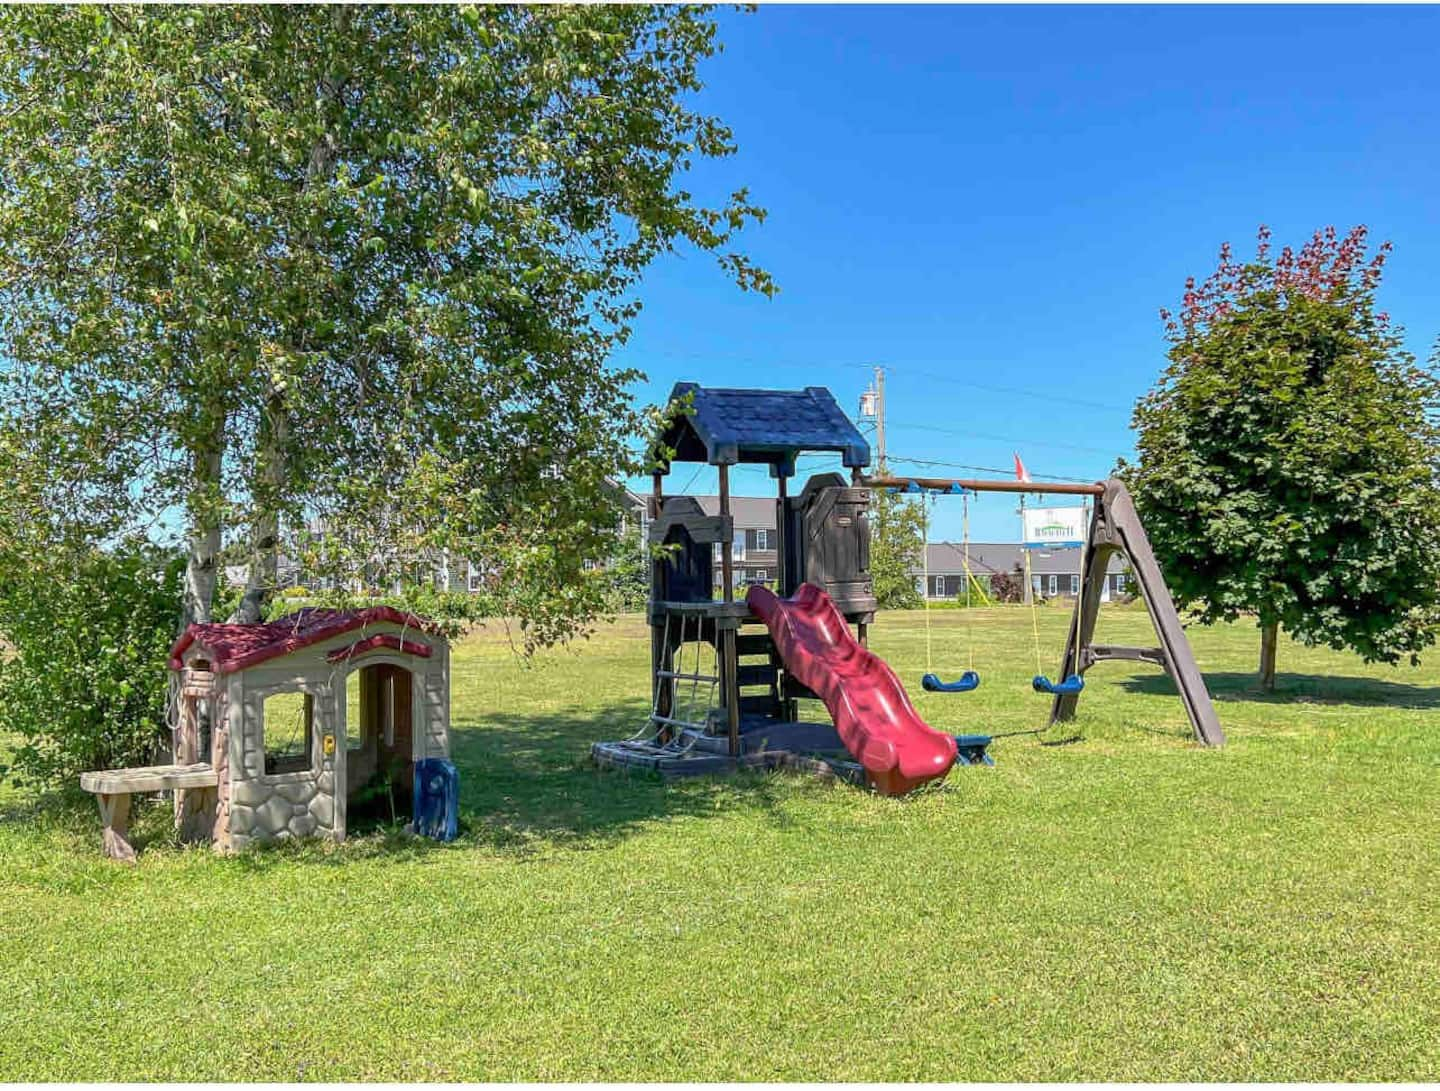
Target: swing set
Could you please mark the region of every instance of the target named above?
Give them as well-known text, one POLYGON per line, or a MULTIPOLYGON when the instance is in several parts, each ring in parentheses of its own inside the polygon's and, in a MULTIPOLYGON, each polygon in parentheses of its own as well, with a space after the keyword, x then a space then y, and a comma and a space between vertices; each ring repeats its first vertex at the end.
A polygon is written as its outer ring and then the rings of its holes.
MULTIPOLYGON (((944 490, 929 490, 911 482, 902 492, 922 495, 922 566, 925 592, 923 597, 926 641, 926 671, 921 680, 922 688, 928 692, 945 693, 965 693, 977 689, 981 680, 974 664, 974 634, 973 617, 969 612, 973 604, 972 591, 978 594, 984 604, 990 604, 989 598, 975 576, 970 562, 969 501, 973 493, 956 485, 944 490), (962 565, 966 618, 965 633, 967 668, 955 681, 945 682, 935 672, 933 662, 933 641, 930 615, 929 534, 929 496, 960 495, 962 499, 962 565)), ((1073 695, 1083 691, 1084 683, 1080 675, 1072 672, 1058 682, 1051 681, 1044 673, 1039 635, 1037 606, 1032 595, 1030 605, 1034 653, 1036 666, 1032 687, 1035 692, 1056 695, 1073 695)), ((1024 550, 1025 582, 1031 582, 1029 550, 1024 550)), ((1085 552, 1082 548, 1080 567, 1081 585, 1084 581, 1085 552)), ((1076 646, 1074 659, 1078 663, 1080 649, 1076 646)), ((1078 628, 1073 635, 1078 639, 1078 628)))
MULTIPOLYGON (((1079 495, 1088 513, 1086 539, 1081 548, 1078 592, 1060 669, 1054 682, 1044 671, 1039 635, 1038 608, 1031 594, 1032 637, 1036 663, 1032 690, 1054 697, 1049 724, 1073 718, 1077 700, 1085 688, 1083 673, 1098 661, 1113 659, 1147 662, 1161 667, 1174 679, 1197 741, 1210 746, 1223 745, 1224 737, 1184 632, 1125 485, 1115 479, 1096 484, 1054 483, 1039 485, 1024 481, 877 476, 864 480, 868 487, 928 497, 959 495, 962 499, 962 565, 967 609, 972 605, 972 592, 980 589, 971 567, 969 531, 969 500, 982 492, 1079 495), (1108 558, 1117 551, 1127 557, 1160 642, 1159 648, 1135 648, 1092 643, 1108 558)), ((982 681, 974 663, 974 625, 968 613, 966 623, 967 667, 956 679, 947 682, 935 672, 930 614, 930 588, 928 563, 929 515, 926 499, 922 499, 925 595, 926 669, 920 684, 929 693, 964 693, 976 690, 982 681)), ((1028 588, 1032 582, 1029 551, 1024 552, 1024 577, 1028 588)))

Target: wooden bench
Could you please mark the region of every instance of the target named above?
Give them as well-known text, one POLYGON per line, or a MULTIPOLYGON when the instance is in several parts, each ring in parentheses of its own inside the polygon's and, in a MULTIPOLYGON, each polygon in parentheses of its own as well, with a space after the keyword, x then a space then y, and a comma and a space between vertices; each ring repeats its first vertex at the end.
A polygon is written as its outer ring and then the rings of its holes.
POLYGON ((218 777, 211 763, 197 763, 188 765, 163 765, 88 772, 80 775, 81 789, 96 795, 103 824, 102 843, 105 854, 114 859, 130 862, 135 861, 135 852, 127 837, 131 794, 177 789, 218 787, 218 777))

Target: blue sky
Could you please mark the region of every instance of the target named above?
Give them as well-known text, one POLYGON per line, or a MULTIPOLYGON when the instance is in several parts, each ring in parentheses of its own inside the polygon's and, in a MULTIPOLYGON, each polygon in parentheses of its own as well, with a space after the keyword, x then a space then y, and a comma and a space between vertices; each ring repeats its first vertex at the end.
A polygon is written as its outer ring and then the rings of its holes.
MULTIPOLYGON (((775 275, 782 291, 773 300, 738 292, 703 255, 675 255, 652 266, 642 289, 645 306, 634 337, 617 361, 648 373, 638 397, 659 402, 676 380, 742 386, 828 385, 851 414, 875 364, 887 368, 888 448, 896 471, 903 457, 1007 468, 1017 448, 1032 472, 1094 479, 1131 452, 1130 408, 1162 370, 1165 345, 1156 310, 1177 300, 1186 274, 1207 274, 1222 240, 1248 255, 1259 223, 1272 226, 1277 244, 1302 242, 1316 226, 1364 223, 1396 246, 1380 296, 1418 355, 1427 356, 1440 330, 1433 289, 1440 273, 1440 149, 1434 121, 1440 102, 1440 10, 1423 8, 1179 7, 884 8, 767 6, 752 14, 722 14, 723 54, 709 63, 701 103, 733 127, 740 153, 696 170, 688 185, 698 195, 716 197, 745 184, 771 217, 743 237, 743 248, 775 275)), ((972 510, 972 536, 1015 539, 1014 501, 987 495, 972 510)), ((669 485, 713 492, 714 471, 679 465, 669 485)), ((959 501, 941 501, 934 519, 935 537, 959 537, 959 501)), ((736 473, 736 492, 773 495, 764 469, 736 473)))

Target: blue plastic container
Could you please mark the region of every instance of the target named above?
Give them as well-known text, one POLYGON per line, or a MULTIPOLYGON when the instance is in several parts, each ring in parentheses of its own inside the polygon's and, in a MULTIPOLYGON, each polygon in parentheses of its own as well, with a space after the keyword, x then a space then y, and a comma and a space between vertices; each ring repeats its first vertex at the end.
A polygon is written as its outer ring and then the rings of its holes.
POLYGON ((426 758, 416 763, 414 769, 414 829, 417 834, 444 842, 453 841, 458 834, 458 812, 459 778, 457 769, 449 760, 441 758, 426 758))

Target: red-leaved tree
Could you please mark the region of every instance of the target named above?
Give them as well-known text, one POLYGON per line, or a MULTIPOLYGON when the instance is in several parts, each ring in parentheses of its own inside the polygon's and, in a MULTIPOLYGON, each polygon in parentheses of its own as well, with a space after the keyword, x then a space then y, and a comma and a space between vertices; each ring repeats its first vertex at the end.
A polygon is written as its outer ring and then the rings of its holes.
POLYGON ((1281 627, 1301 643, 1352 649, 1368 661, 1395 662, 1432 644, 1440 607, 1440 493, 1436 486, 1440 381, 1402 348, 1399 332, 1375 301, 1390 243, 1371 251, 1365 226, 1342 233, 1331 227, 1316 232, 1301 248, 1272 249, 1270 230, 1261 227, 1255 258, 1240 263, 1226 243, 1215 271, 1202 281, 1188 278, 1178 312, 1161 311, 1170 344, 1168 368, 1134 411, 1139 464, 1123 468, 1177 601, 1208 622, 1254 615, 1261 630, 1260 682, 1266 690, 1274 688, 1277 636, 1281 627))

